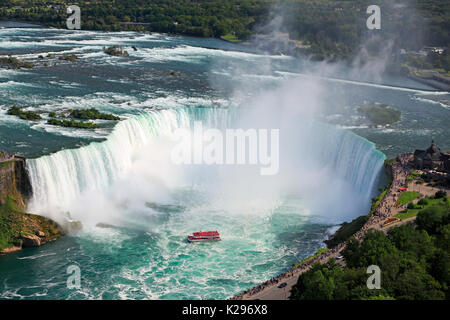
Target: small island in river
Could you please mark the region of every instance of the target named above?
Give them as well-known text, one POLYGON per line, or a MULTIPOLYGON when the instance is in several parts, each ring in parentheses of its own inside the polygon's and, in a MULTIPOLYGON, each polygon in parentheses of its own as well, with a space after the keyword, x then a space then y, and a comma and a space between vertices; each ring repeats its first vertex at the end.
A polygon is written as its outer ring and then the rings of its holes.
POLYGON ((401 116, 401 111, 393 108, 385 104, 373 104, 375 105, 360 106, 357 110, 362 113, 371 121, 373 125, 380 126, 378 125, 384 126, 392 124, 399 121, 401 116))

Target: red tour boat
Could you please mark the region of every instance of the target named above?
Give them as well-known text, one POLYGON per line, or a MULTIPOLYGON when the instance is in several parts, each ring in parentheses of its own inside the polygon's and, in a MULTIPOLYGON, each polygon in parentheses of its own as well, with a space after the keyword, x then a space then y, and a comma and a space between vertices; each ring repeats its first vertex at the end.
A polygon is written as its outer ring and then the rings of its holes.
POLYGON ((199 231, 201 232, 194 232, 193 235, 188 235, 187 240, 190 242, 204 242, 215 241, 219 241, 221 240, 219 232, 215 231, 209 231, 203 232, 199 231))

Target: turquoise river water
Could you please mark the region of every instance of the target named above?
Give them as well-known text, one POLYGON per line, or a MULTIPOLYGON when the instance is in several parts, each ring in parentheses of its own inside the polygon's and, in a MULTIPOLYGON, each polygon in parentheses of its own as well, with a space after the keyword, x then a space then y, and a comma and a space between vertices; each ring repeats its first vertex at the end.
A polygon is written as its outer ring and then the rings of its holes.
POLYGON ((432 139, 445 150, 450 149, 450 96, 408 79, 397 78, 377 72, 323 64, 286 56, 268 54, 218 40, 126 32, 71 31, 0 24, 0 55, 13 54, 36 65, 33 69, 9 70, 0 68, 0 147, 28 158, 28 170, 34 193, 26 210, 64 222, 67 213, 84 224, 82 230, 37 248, 25 250, 0 257, 0 299, 225 299, 286 270, 294 263, 315 252, 338 224, 365 213, 379 184, 384 159, 400 152, 427 147, 432 139), (280 129, 279 172, 273 176, 261 176, 256 165, 177 165, 171 162, 172 134, 177 129, 191 130, 196 120, 206 128, 259 128, 280 129), (46 123, 49 113, 91 107, 120 116, 120 122, 96 120, 101 128, 93 130, 55 127, 46 123), (374 128, 357 110, 357 106, 368 103, 386 103, 402 111, 401 121, 388 127, 374 128), (186 235, 199 230, 219 230, 222 242, 189 245, 186 235), (30 122, 6 114, 13 103, 43 114, 42 121, 30 122), (81 288, 67 288, 67 268, 74 264, 81 270, 81 288), (112 57, 103 53, 102 47, 120 44, 130 53, 129 57, 112 57), (75 54, 80 58, 72 62, 57 59, 62 53, 75 54), (110 228, 99 228, 98 223, 110 224, 110 228))

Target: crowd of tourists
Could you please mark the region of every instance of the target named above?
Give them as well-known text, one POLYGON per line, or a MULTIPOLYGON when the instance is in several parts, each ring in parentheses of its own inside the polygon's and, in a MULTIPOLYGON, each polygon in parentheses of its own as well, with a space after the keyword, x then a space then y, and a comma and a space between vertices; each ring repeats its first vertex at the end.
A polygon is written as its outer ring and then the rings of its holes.
POLYGON ((402 193, 402 189, 399 189, 405 187, 406 180, 409 174, 409 170, 408 165, 410 159, 409 154, 404 155, 399 155, 398 158, 399 162, 393 163, 391 167, 392 167, 392 171, 393 177, 392 183, 388 191, 375 210, 363 227, 355 234, 355 238, 360 240, 363 236, 366 231, 376 225, 380 225, 381 229, 383 226, 383 222, 387 219, 393 215, 393 208, 396 204, 401 193, 402 193))
POLYGON ((10 152, 4 151, 0 149, 0 162, 8 161, 13 159, 14 158, 14 154, 10 152))
MULTIPOLYGON (((391 186, 373 213, 361 229, 354 235, 357 240, 362 240, 365 232, 377 225, 383 226, 383 222, 390 217, 393 213, 392 207, 395 205, 402 190, 401 188, 405 186, 406 180, 409 174, 409 170, 408 165, 411 160, 411 154, 399 154, 397 158, 399 162, 396 162, 391 165, 393 174, 391 186)), ((245 295, 252 296, 260 292, 266 288, 281 283, 285 280, 290 278, 297 274, 300 274, 306 271, 314 264, 318 262, 323 263, 327 261, 330 256, 335 255, 342 251, 345 247, 345 243, 341 243, 324 253, 297 266, 286 272, 272 278, 240 294, 229 299, 232 300, 242 300, 245 295)))
POLYGON ((256 294, 268 287, 276 284, 281 283, 285 280, 290 278, 298 273, 300 274, 307 270, 314 264, 318 262, 323 264, 331 256, 336 254, 342 250, 346 244, 342 243, 324 253, 299 265, 294 267, 287 272, 283 273, 268 280, 234 297, 230 298, 230 300, 242 300, 245 295, 251 296, 256 294))

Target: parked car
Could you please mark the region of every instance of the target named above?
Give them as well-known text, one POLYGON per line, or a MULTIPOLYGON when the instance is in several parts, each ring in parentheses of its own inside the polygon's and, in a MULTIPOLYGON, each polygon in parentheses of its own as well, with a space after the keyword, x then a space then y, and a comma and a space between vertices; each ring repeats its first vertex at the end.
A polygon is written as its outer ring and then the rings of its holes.
POLYGON ((284 288, 287 284, 288 283, 284 282, 282 283, 277 287, 281 289, 282 288, 284 288))

